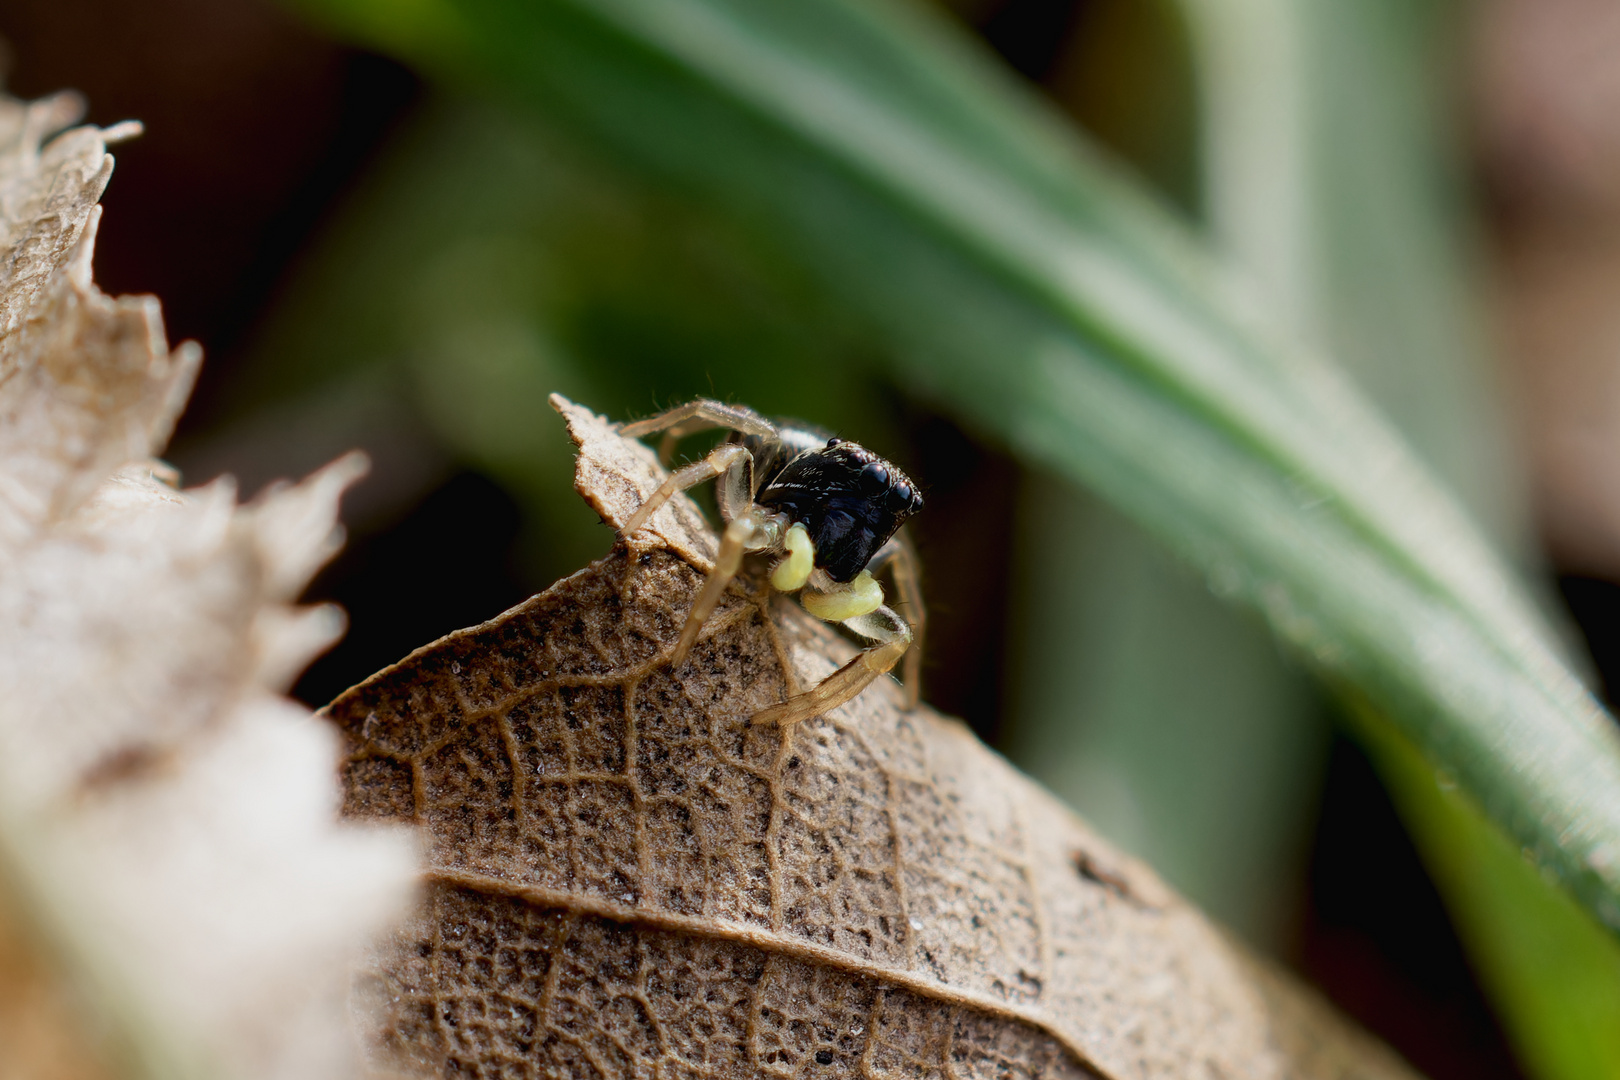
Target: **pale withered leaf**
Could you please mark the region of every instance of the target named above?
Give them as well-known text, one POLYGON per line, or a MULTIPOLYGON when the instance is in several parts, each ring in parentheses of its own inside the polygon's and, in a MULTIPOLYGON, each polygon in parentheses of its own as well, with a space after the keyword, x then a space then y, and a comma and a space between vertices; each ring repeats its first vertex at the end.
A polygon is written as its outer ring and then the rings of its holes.
MULTIPOLYGON (((28 106, 0 99, 0 511, 0 880, 8 889, 8 963, 41 992, 0 998, 0 1010, 34 1008, 79 1030, 39 1045, 82 1053, 103 1035, 102 1058, 122 1073, 156 1076, 329 1077, 353 1075, 360 1066, 346 1009, 349 960, 363 939, 406 908, 414 872, 414 845, 406 833, 340 825, 330 729, 281 696, 289 679, 342 629, 335 608, 297 609, 289 604, 336 543, 336 500, 364 466, 353 457, 239 508, 228 480, 189 492, 174 489, 170 469, 155 460, 185 400, 200 358, 194 345, 169 350, 155 299, 106 297, 92 285, 90 268, 99 196, 112 170, 102 130, 82 127, 42 141, 78 114, 71 97, 28 106), (46 1008, 61 984, 71 985, 77 1008, 46 1008)), ((5 1066, 48 1069, 46 1052, 5 1066)), ((29 1022, 7 1013, 0 1032, 29 1022)))
MULTIPOLYGON (((665 660, 715 547, 712 533, 684 497, 605 558, 490 622, 443 638, 346 693, 326 710, 345 738, 348 815, 420 823, 430 835, 426 899, 409 927, 378 955, 369 985, 378 1062, 418 1076, 755 1078, 818 1077, 1397 1078, 1411 1075, 1401 1063, 1288 980, 1259 965, 1145 869, 1116 851, 954 721, 924 708, 906 714, 898 687, 885 680, 825 717, 785 730, 748 725, 750 714, 834 670, 853 647, 792 604, 742 580, 720 606, 686 666, 671 672, 665 660)), ((576 486, 609 524, 621 524, 664 475, 650 449, 619 437, 603 418, 555 398, 580 449, 576 486)))
POLYGON ((81 1021, 82 1013, 68 980, 50 964, 28 932, 28 924, 11 905, 9 892, 0 888, 0 1047, 4 1048, 5 1075, 32 1080, 110 1080, 110 1073, 95 1053, 81 1021))

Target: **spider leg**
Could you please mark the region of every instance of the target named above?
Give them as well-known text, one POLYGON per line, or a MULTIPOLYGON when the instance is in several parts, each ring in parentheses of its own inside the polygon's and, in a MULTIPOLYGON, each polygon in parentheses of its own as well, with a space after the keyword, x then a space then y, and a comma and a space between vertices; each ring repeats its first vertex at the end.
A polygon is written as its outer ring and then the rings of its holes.
POLYGON ((912 644, 912 631, 907 621, 887 607, 880 607, 871 613, 844 620, 843 625, 875 643, 811 689, 755 714, 749 722, 753 724, 776 724, 786 727, 822 714, 856 697, 879 676, 891 670, 912 644))
POLYGON ((920 584, 920 562, 907 528, 903 526, 874 557, 868 568, 875 574, 885 566, 889 567, 898 596, 896 605, 902 612, 911 629, 912 643, 904 658, 903 683, 906 691, 905 710, 914 709, 920 700, 922 659, 927 617, 920 584))
POLYGON ((677 446, 682 439, 712 426, 706 418, 695 418, 665 429, 657 451, 660 462, 667 468, 673 463, 677 446))
POLYGON ((729 405, 710 399, 698 399, 655 416, 620 426, 620 434, 630 438, 639 438, 649 434, 665 432, 659 448, 660 460, 667 466, 672 459, 675 447, 679 440, 701 431, 717 427, 730 429, 749 435, 771 438, 776 436, 775 426, 747 407, 729 405))
MULTIPOLYGON (((652 515, 676 494, 714 478, 736 472, 752 477, 752 457, 747 449, 738 444, 723 443, 705 457, 670 474, 630 517, 621 530, 622 535, 632 534, 649 520, 652 515)), ((725 486, 728 492, 737 485, 729 483, 725 486)))
POLYGON ((738 573, 745 553, 773 546, 779 539, 780 525, 769 512, 756 507, 752 507, 729 522, 723 533, 714 566, 688 613, 670 661, 671 668, 677 668, 685 661, 703 626, 717 605, 726 588, 738 573))

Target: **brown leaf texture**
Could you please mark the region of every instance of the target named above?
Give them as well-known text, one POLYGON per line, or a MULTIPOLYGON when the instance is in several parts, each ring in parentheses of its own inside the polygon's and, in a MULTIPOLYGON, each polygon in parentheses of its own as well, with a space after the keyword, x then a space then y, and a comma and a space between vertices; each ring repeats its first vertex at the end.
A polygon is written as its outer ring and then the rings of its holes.
POLYGON ((78 114, 77 100, 66 96, 28 105, 0 97, 0 880, 9 898, 0 915, 10 993, 0 995, 0 1032, 29 1029, 37 1052, 0 1057, 5 1076, 86 1075, 90 1058, 124 1076, 340 1077, 361 1066, 345 1011, 349 961, 367 936, 408 907, 415 851, 407 834, 339 825, 332 731, 280 695, 290 678, 342 630, 335 608, 296 609, 290 603, 337 542, 337 498, 364 466, 354 457, 240 507, 228 480, 181 492, 169 467, 155 461, 189 392, 201 355, 193 344, 170 351, 155 298, 108 298, 93 286, 90 267, 101 193, 113 169, 105 141, 135 130, 79 128, 43 141, 78 114))
MULTIPOLYGON (((748 725, 750 714, 835 670, 853 647, 791 602, 741 579, 718 609, 686 666, 672 672, 664 661, 715 550, 715 537, 691 502, 681 497, 605 558, 495 619, 429 645, 338 698, 326 711, 346 739, 346 812, 353 817, 419 822, 430 835, 426 899, 409 926, 378 954, 368 985, 379 1061, 408 1074, 495 1077, 821 1077, 1392 1078, 1412 1075, 1393 1056, 1282 977, 1257 964, 1136 862, 1124 857, 955 722, 925 708, 903 713, 899 687, 886 679, 829 715, 786 730, 748 725)), ((554 397, 579 448, 577 488, 610 526, 621 524, 665 475, 651 451, 584 409, 554 397)))

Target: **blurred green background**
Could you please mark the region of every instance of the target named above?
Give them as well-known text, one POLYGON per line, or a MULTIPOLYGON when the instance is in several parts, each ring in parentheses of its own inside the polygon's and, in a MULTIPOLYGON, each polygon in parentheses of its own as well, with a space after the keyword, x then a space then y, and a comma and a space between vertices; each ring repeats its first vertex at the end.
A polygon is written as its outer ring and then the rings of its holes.
MULTIPOLYGON (((524 81, 523 5, 467 4, 462 21, 434 23, 436 4, 307 3, 301 11, 250 0, 12 0, 0 10, 17 95, 80 87, 98 123, 139 116, 149 135, 120 149, 97 261, 103 288, 161 296, 173 338, 200 339, 210 359, 170 454, 191 483, 234 472, 246 492, 362 445, 375 470, 344 506, 351 544, 309 593, 347 607, 352 631, 297 687, 315 705, 424 642, 497 613, 607 550, 613 538, 571 492, 572 452, 544 398, 555 389, 619 419, 706 394, 832 427, 899 461, 925 488, 929 508, 915 523, 930 610, 926 697, 958 716, 1260 950, 1291 966, 1435 1078, 1620 1076, 1620 947, 1423 758, 1353 677, 1311 675, 1253 609, 1267 598, 1171 551, 1136 523, 1154 513, 1057 470, 1015 410, 963 408, 964 383, 917 345, 1022 327, 1023 311, 890 223, 922 210, 850 203, 832 178, 795 165, 804 148, 761 121, 675 96, 666 111, 615 109, 610 31, 559 16, 540 75, 524 81), (514 26, 509 51, 489 27, 514 26)), ((886 58, 806 44, 806 54, 866 93, 934 99, 940 122, 1061 204, 1064 162, 1041 158, 1043 124, 1088 134, 1100 207, 1124 206, 1123 243, 1164 254, 1164 279, 1182 287, 1175 237, 1158 246, 1156 215, 1187 222, 1278 339, 1328 349, 1516 566, 1594 685, 1620 656, 1613 554, 1596 509, 1610 495, 1550 450, 1574 420, 1545 403, 1589 400, 1543 354, 1606 355, 1602 327, 1563 345, 1534 336, 1546 299, 1592 289, 1609 196, 1538 104, 1586 97, 1536 82, 1583 69, 1499 44, 1567 37, 1603 59, 1602 17, 1571 1, 1557 26, 1515 30, 1524 4, 1388 0, 956 0, 947 6, 877 4, 880 34, 919 41, 917 68, 887 81, 886 58), (1030 127, 1002 135, 996 108, 1022 109, 1030 127), (1566 270, 1559 243, 1587 261, 1566 270)), ((780 2, 782 41, 813 41, 817 2, 780 2)), ((749 92, 823 94, 784 65, 749 92)), ((1307 476, 1298 499, 1307 514, 1320 496, 1307 476)))

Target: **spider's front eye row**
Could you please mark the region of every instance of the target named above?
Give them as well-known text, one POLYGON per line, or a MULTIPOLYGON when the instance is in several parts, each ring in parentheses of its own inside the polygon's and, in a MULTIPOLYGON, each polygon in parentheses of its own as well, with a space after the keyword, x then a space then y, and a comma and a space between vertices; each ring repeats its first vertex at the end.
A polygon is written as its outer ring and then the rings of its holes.
POLYGON ((889 468, 879 462, 870 462, 858 473, 857 482, 862 495, 874 500, 881 499, 885 509, 896 515, 914 511, 920 508, 915 491, 905 479, 896 481, 889 468))
POLYGON ((874 462, 866 465, 861 471, 858 477, 858 483, 863 494, 872 497, 882 495, 889 487, 891 477, 889 471, 881 464, 874 462))

